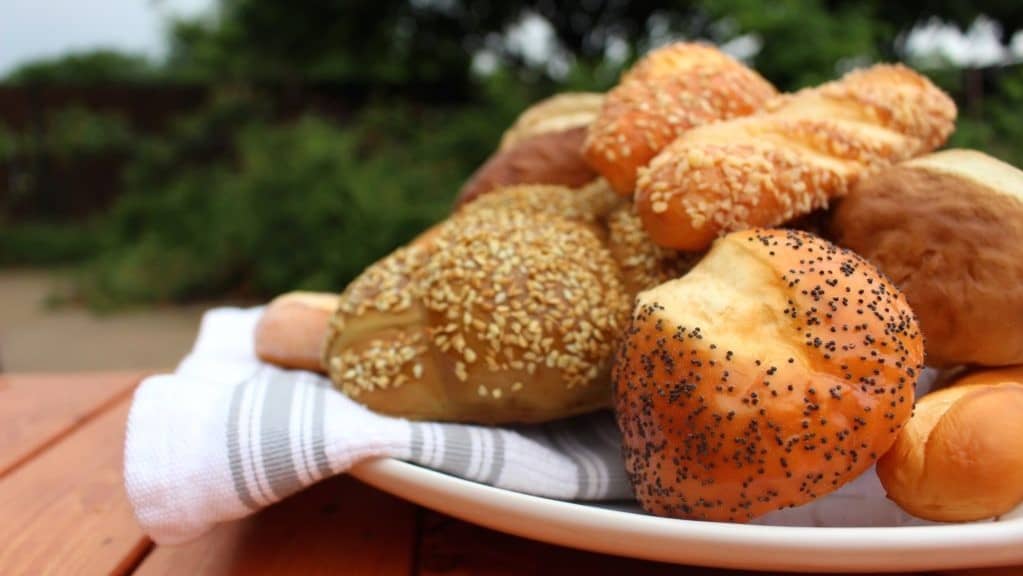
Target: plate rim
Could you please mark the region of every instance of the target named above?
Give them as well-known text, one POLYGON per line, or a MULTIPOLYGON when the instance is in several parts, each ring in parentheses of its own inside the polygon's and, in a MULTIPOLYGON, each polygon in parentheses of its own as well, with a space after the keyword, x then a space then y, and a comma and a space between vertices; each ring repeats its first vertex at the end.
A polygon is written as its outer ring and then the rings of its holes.
POLYGON ((742 569, 827 570, 837 572, 872 570, 878 568, 901 571, 968 568, 1023 563, 1023 517, 997 522, 889 527, 818 527, 772 526, 674 519, 592 506, 582 502, 557 500, 486 485, 401 460, 384 457, 365 461, 349 470, 359 480, 404 499, 475 524, 526 538, 578 549, 656 561, 742 569), (633 542, 581 537, 579 528, 591 528, 592 533, 651 538, 657 542, 633 542), (685 549, 673 553, 664 546, 674 541, 676 546, 683 543, 711 546, 712 550, 685 549), (746 557, 723 557, 714 550, 747 550, 746 557), (785 555, 785 559, 752 559, 759 552, 785 555), (821 556, 842 557, 852 562, 821 562, 821 556), (525 520, 545 520, 527 529, 525 520))

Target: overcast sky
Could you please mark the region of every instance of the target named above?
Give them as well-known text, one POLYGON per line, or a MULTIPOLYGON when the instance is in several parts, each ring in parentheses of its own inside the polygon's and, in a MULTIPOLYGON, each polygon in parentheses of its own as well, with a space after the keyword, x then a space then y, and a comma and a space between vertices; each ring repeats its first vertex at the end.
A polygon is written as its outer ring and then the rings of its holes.
MULTIPOLYGON (((75 50, 110 48, 146 54, 158 58, 164 54, 165 22, 172 16, 192 17, 211 9, 216 0, 0 0, 0 77, 21 63, 38 58, 56 56, 75 50)), ((910 37, 909 48, 916 53, 941 53, 954 62, 961 64, 986 65, 1002 60, 1023 58, 1023 34, 1017 34, 1008 50, 996 42, 993 22, 980 20, 964 34, 954 28, 936 23, 922 27, 910 37)), ((529 57, 541 60, 550 59, 554 36, 543 18, 526 18, 518 28, 507 35, 508 42, 529 57)))
POLYGON ((61 55, 69 51, 105 47, 143 53, 157 57, 164 53, 164 23, 170 15, 193 16, 212 6, 214 0, 0 0, 0 77, 22 62, 38 58, 61 55))

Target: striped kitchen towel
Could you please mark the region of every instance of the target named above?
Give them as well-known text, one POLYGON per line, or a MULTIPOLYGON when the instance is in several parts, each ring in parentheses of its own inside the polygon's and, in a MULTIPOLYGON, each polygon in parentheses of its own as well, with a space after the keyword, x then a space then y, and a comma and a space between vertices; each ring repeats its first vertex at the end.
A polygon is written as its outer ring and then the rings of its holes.
MULTIPOLYGON (((375 414, 331 388, 327 379, 308 372, 282 370, 260 362, 253 353, 252 334, 262 309, 223 309, 210 310, 204 317, 194 349, 173 374, 147 378, 136 391, 127 424, 124 473, 127 492, 140 524, 158 544, 174 544, 194 539, 218 523, 244 517, 326 477, 336 475, 369 458, 391 457, 506 489, 564 500, 619 500, 632 498, 620 453, 620 437, 611 415, 603 412, 542 425, 499 428, 409 421, 375 414)), ((759 520, 764 523, 807 525, 893 525, 913 522, 886 499, 872 471, 835 493, 803 507, 778 512, 759 520)))

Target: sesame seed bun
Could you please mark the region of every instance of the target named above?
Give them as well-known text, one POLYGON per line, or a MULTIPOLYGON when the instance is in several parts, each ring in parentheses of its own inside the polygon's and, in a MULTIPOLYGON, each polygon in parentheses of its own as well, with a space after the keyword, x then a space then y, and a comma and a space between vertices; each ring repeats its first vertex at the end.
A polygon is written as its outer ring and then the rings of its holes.
POLYGON ((923 362, 923 342, 914 316, 903 296, 871 265, 853 253, 804 232, 756 229, 727 235, 686 275, 641 294, 617 355, 613 375, 616 416, 623 435, 625 462, 639 502, 652 514, 697 519, 744 522, 779 508, 799 505, 835 490, 870 467, 890 446, 912 410, 914 384, 923 362))
MULTIPOLYGON (((585 220, 593 217, 581 209, 578 220, 542 210, 528 210, 530 191, 557 198, 558 190, 527 188, 512 189, 504 201, 482 199, 435 227, 431 232, 372 266, 345 290, 330 325, 325 360, 329 375, 341 391, 378 412, 418 419, 499 423, 548 421, 610 405, 609 371, 614 342, 628 314, 628 298, 619 279, 619 271, 603 241, 601 229, 585 220)), ((574 195, 577 191, 562 189, 561 194, 574 195)))
POLYGON ((472 211, 497 209, 529 214, 541 214, 597 225, 621 203, 621 199, 616 196, 602 179, 597 179, 585 186, 573 189, 551 185, 520 185, 504 187, 462 208, 458 213, 467 213, 472 211))
POLYGON ((828 205, 829 199, 843 196, 860 178, 893 163, 931 151, 942 144, 953 129, 956 110, 953 101, 926 78, 901 65, 880 65, 850 73, 837 81, 769 101, 763 113, 690 129, 661 151, 639 175, 635 198, 637 209, 649 234, 658 245, 685 250, 704 250, 721 234, 754 227, 774 227, 828 205))
POLYGON ((977 151, 947 150, 897 165, 865 180, 836 206, 831 227, 838 242, 860 253, 883 270, 904 293, 918 315, 927 343, 928 363, 939 367, 959 364, 1008 365, 1023 363, 1023 182, 1023 171, 977 151))
POLYGON ((1023 502, 1023 367, 1009 369, 980 371, 962 378, 949 387, 924 396, 916 405, 913 416, 899 434, 894 445, 878 462, 877 473, 890 498, 909 513, 928 520, 947 522, 975 521, 1005 514, 1023 502))
POLYGON ((623 201, 608 217, 608 245, 615 260, 619 265, 626 290, 633 298, 641 292, 682 276, 698 262, 703 253, 688 253, 661 247, 654 244, 645 231, 632 203, 623 201))
POLYGON ((635 187, 637 170, 648 163, 659 151, 688 129, 708 123, 750 114, 758 110, 767 100, 776 95, 775 89, 757 73, 710 45, 676 42, 650 52, 624 74, 619 84, 607 94, 599 115, 590 126, 583 150, 584 159, 623 196, 631 196, 635 187))

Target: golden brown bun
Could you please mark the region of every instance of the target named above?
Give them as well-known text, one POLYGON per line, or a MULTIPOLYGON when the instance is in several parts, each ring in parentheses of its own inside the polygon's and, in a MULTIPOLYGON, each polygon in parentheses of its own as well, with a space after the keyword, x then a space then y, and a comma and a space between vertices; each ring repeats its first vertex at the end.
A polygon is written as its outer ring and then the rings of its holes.
POLYGON ((479 168, 462 187, 456 199, 456 207, 466 204, 487 193, 506 186, 525 184, 547 184, 574 187, 581 186, 595 179, 597 175, 581 157, 580 148, 585 137, 585 127, 577 127, 568 130, 542 133, 525 139, 495 153, 479 168))
POLYGON ((621 201, 607 185, 605 181, 598 179, 582 187, 572 189, 560 186, 548 185, 521 185, 504 187, 460 209, 458 213, 489 209, 499 209, 528 214, 544 214, 581 222, 596 224, 608 215, 621 201))
POLYGON ((338 305, 337 295, 306 292, 292 292, 276 297, 266 308, 260 318, 255 331, 255 352, 261 360, 287 368, 324 372, 321 362, 328 321, 338 305))
POLYGON ((631 202, 622 202, 608 217, 608 245, 612 255, 619 266, 626 291, 633 297, 644 291, 655 287, 667 281, 681 277, 698 262, 703 254, 682 252, 660 247, 653 243, 644 230, 631 202))
POLYGON ((895 162, 931 151, 942 144, 953 129, 956 110, 953 101, 926 78, 903 66, 880 65, 847 74, 843 79, 768 102, 763 114, 700 127, 684 133, 640 171, 635 201, 647 231, 658 245, 687 250, 703 250, 719 235, 746 228, 776 226, 827 205, 830 198, 842 196, 862 177, 895 162))
MULTIPOLYGON (((595 225, 542 211, 530 212, 519 208, 530 203, 512 199, 503 208, 497 198, 503 191, 490 194, 437 226, 433 232, 371 266, 345 290, 331 324, 325 360, 332 380, 345 394, 379 412, 420 419, 497 423, 546 421, 607 406, 610 401, 608 376, 613 343, 628 312, 628 298, 621 285, 618 270, 595 225)), ((547 197, 558 197, 557 191, 545 190, 547 197)), ((575 195, 578 191, 562 189, 562 194, 575 195)))
POLYGON ((716 242, 710 252, 685 276, 640 294, 613 372, 616 415, 622 432, 625 461, 637 498, 646 510, 657 515, 713 520, 746 521, 779 508, 799 505, 832 491, 859 475, 890 447, 912 407, 914 384, 923 361, 923 342, 912 313, 902 294, 861 257, 803 232, 759 229, 730 234, 716 242))
POLYGON ((590 126, 583 153, 587 161, 622 195, 631 196, 636 182, 637 170, 648 163, 659 151, 688 129, 708 123, 752 114, 777 93, 775 89, 754 71, 709 45, 678 42, 650 52, 623 76, 618 86, 608 93, 598 117, 590 126))
POLYGON ((539 135, 569 131, 587 127, 596 117, 601 108, 604 96, 598 93, 578 92, 569 92, 555 95, 539 102, 530 107, 518 117, 514 124, 502 135, 499 150, 504 152, 520 143, 539 135))
POLYGON ((1023 363, 1023 235, 1023 171, 978 152, 963 150, 948 150, 900 164, 864 181, 836 206, 832 226, 837 241, 863 255, 882 269, 903 291, 919 317, 927 343, 928 365, 945 366, 959 364, 1006 365, 1023 363))
POLYGON ((890 498, 910 514, 929 520, 947 522, 972 521, 1005 514, 1023 502, 1023 366, 1010 369, 982 371, 965 377, 952 386, 924 396, 917 404, 913 416, 899 434, 894 445, 878 462, 877 473, 890 498))

